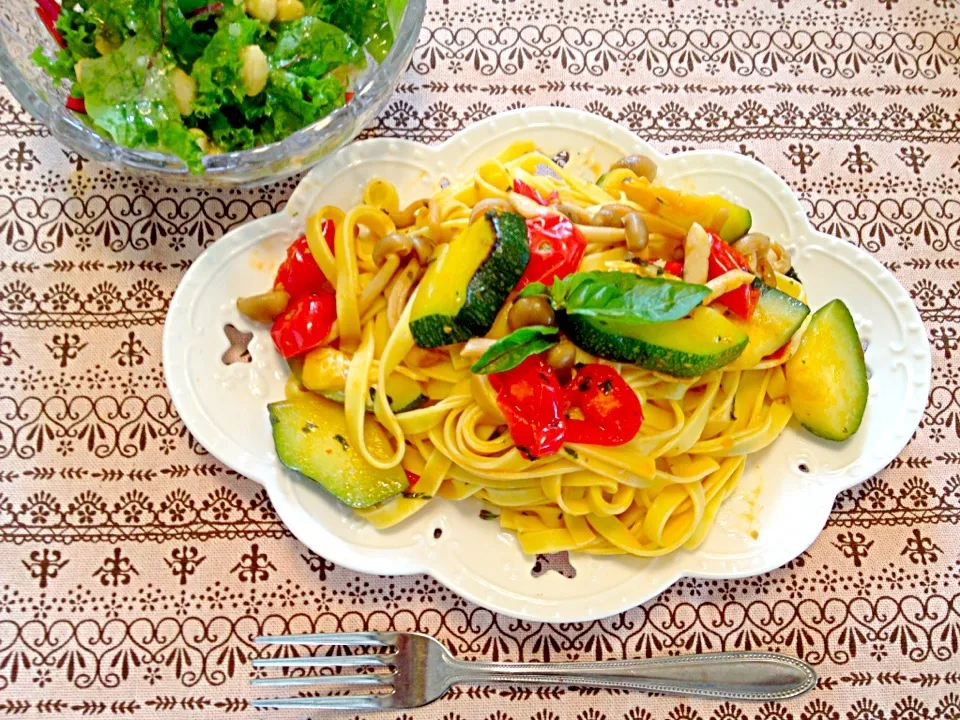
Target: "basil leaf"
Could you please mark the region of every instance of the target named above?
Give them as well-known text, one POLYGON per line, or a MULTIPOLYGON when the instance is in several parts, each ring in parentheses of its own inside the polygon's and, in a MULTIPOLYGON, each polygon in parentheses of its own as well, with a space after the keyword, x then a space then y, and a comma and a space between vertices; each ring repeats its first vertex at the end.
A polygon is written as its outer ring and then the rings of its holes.
POLYGON ((529 326, 521 328, 498 340, 471 366, 471 371, 477 374, 485 374, 503 372, 516 367, 528 357, 544 351, 559 343, 558 328, 543 326, 529 326))
POLYGON ((569 290, 567 279, 561 279, 556 276, 553 283, 549 288, 551 303, 555 310, 561 310, 565 305, 566 297, 569 290))
POLYGON ((567 280, 554 276, 552 283, 549 286, 541 282, 533 282, 526 286, 518 295, 518 297, 528 297, 532 296, 545 297, 549 299, 554 310, 559 310, 563 308, 565 304, 565 299, 568 291, 567 280))
POLYGON ((567 313, 632 324, 644 324, 669 322, 683 317, 700 304, 710 291, 706 286, 653 277, 640 277, 629 272, 593 272, 577 273, 567 278, 568 291, 565 300, 565 308, 567 313))
POLYGON ((544 296, 545 297, 549 295, 550 289, 543 282, 531 282, 518 293, 518 297, 544 296))

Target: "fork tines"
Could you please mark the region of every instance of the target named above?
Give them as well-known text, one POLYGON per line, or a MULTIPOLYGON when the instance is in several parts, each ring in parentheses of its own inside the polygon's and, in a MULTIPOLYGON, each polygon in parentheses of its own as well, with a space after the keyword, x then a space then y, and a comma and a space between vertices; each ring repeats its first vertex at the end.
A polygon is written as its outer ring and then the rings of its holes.
MULTIPOLYGON (((257 708, 344 709, 382 709, 392 707, 391 693, 367 695, 281 698, 254 700, 250 704, 257 708)), ((348 646, 389 647, 396 642, 396 633, 358 632, 255 637, 254 642, 259 644, 325 646, 348 646)), ((391 666, 397 653, 261 658, 252 660, 254 668, 302 668, 391 666)), ((305 687, 328 686, 392 686, 393 671, 386 673, 372 673, 348 675, 327 675, 252 679, 251 685, 272 687, 285 686, 305 687)))

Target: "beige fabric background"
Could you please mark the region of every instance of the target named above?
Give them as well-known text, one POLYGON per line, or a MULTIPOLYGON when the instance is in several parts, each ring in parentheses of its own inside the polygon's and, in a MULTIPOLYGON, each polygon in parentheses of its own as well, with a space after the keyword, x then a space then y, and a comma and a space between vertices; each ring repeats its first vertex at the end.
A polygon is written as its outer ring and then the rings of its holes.
POLYGON ((798 191, 815 225, 870 250, 908 288, 922 312, 934 350, 933 392, 921 429, 892 466, 839 498, 828 525, 810 551, 780 570, 756 578, 725 582, 685 581, 630 613, 600 622, 553 627, 502 618, 463 602, 429 578, 360 577, 311 554, 285 532, 258 486, 228 472, 192 442, 168 401, 161 375, 160 334, 165 311, 178 280, 203 248, 231 228, 281 207, 294 183, 259 190, 210 192, 170 188, 90 163, 61 148, 4 93, 0 94, 0 622, 0 715, 156 718, 250 716, 252 634, 386 627, 430 632, 464 658, 546 660, 660 655, 720 649, 765 649, 796 653, 819 668, 818 690, 792 703, 753 705, 571 689, 465 688, 420 711, 383 715, 407 720, 925 720, 960 717, 960 299, 960 4, 955 0, 432 0, 411 68, 370 134, 438 141, 479 118, 520 106, 557 103, 613 117, 666 152, 714 146, 750 154, 775 169, 798 191))

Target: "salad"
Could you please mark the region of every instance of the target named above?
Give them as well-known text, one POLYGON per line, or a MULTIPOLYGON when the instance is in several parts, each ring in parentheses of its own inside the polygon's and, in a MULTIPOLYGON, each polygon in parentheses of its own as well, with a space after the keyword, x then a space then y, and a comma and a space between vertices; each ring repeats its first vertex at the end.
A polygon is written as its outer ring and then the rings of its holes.
POLYGON ((270 324, 273 344, 291 368, 284 398, 267 406, 278 461, 314 481, 378 529, 398 524, 437 498, 484 501, 481 517, 515 533, 529 555, 562 551, 652 557, 701 544, 725 499, 734 491, 751 457, 776 441, 792 420, 826 441, 846 442, 861 426, 869 395, 868 372, 854 317, 840 298, 813 309, 786 247, 756 228, 751 210, 725 197, 684 192, 659 181, 656 163, 644 156, 626 156, 602 173, 554 161, 530 142, 517 142, 460 180, 403 206, 392 182, 372 178, 353 207, 322 206, 307 222, 304 235, 291 244, 267 292, 238 299, 236 308, 251 321, 270 324))
POLYGON ((350 80, 371 58, 379 63, 390 50, 405 7, 405 0, 76 0, 61 6, 54 0, 37 0, 37 14, 61 49, 51 58, 38 47, 31 57, 56 82, 67 81, 71 87, 67 105, 97 131, 126 147, 170 153, 182 158, 192 173, 203 173, 203 155, 242 150, 278 141, 322 118, 351 99, 350 80))

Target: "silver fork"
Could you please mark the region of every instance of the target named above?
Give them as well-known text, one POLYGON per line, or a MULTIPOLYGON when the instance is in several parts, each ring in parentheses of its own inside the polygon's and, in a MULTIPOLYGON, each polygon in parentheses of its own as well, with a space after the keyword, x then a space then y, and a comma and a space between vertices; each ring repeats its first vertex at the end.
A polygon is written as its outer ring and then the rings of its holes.
POLYGON ((378 686, 386 692, 372 694, 264 699, 251 701, 254 707, 344 710, 414 708, 434 701, 456 684, 486 684, 495 682, 590 686, 729 699, 765 701, 780 700, 800 695, 814 687, 818 678, 813 668, 799 659, 773 653, 733 652, 619 661, 547 663, 467 662, 455 659, 441 643, 424 634, 397 632, 360 632, 257 637, 254 642, 265 644, 326 646, 374 646, 394 648, 391 652, 361 655, 265 658, 252 660, 255 668, 382 667, 386 671, 363 674, 253 679, 252 684, 259 687, 378 686))

